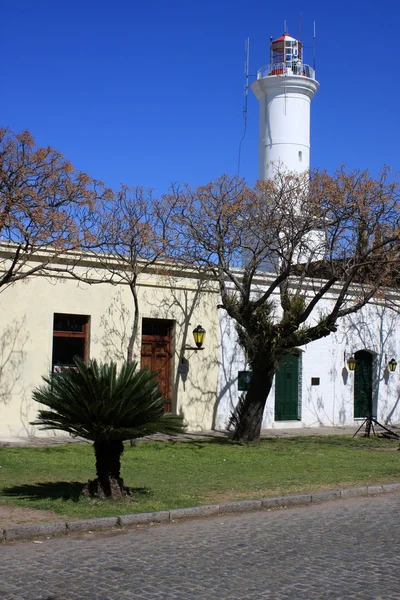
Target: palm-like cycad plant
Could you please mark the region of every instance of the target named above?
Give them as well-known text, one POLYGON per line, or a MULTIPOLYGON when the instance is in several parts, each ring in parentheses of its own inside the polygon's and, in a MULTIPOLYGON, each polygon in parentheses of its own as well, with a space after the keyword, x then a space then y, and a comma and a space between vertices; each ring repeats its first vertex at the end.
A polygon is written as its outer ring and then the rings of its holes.
POLYGON ((165 401, 160 392, 154 376, 148 369, 137 369, 137 363, 124 364, 118 374, 116 363, 98 364, 96 360, 91 360, 87 366, 80 358, 75 359, 76 370, 62 371, 43 378, 45 384, 33 391, 33 399, 49 408, 39 409, 38 419, 31 424, 41 426, 42 429, 58 429, 93 441, 96 460, 97 479, 88 483, 88 490, 91 495, 98 494, 108 497, 119 497, 125 492, 120 473, 120 458, 124 450, 123 441, 159 432, 173 435, 182 432, 184 428, 182 418, 176 415, 164 412, 165 401))

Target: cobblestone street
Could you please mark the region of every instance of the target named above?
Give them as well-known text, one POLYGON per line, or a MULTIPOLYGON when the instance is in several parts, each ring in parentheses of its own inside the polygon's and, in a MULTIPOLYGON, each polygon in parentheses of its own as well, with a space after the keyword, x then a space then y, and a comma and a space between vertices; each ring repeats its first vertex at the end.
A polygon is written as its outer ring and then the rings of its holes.
POLYGON ((47 540, 38 545, 32 541, 0 546, 0 599, 5 600, 264 600, 373 599, 398 600, 400 596, 400 552, 399 521, 400 493, 381 496, 346 500, 311 506, 236 515, 224 515, 197 520, 150 526, 116 532, 86 534, 47 540))

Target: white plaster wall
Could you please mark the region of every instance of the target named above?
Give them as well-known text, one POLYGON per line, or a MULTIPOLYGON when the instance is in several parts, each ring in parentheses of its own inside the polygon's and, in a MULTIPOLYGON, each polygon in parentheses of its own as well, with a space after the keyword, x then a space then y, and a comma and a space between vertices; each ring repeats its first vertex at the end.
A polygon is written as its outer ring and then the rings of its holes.
MULTIPOLYGON (((51 368, 53 321, 54 312, 90 315, 90 357, 104 361, 112 359, 120 363, 124 359, 131 320, 131 295, 126 285, 113 286, 108 284, 88 285, 69 278, 51 280, 40 276, 16 283, 3 291, 0 296, 3 309, 0 314, 0 435, 6 436, 29 435, 54 435, 39 431, 29 424, 37 415, 37 406, 31 397, 32 389, 41 383, 41 376, 49 373, 51 368)), ((177 412, 183 415, 191 430, 204 430, 212 428, 217 388, 218 360, 218 315, 216 307, 216 294, 211 291, 200 294, 200 282, 194 279, 146 275, 141 278, 139 289, 139 303, 142 317, 161 318, 175 320, 174 350, 172 370, 172 382, 175 393, 173 400, 177 412), (185 351, 184 355, 189 361, 189 371, 187 375, 178 374, 178 365, 184 345, 193 346, 192 331, 200 322, 207 331, 203 350, 196 353, 185 351)), ((140 363, 140 344, 141 332, 134 352, 140 363)))
MULTIPOLYGON (((389 373, 387 363, 393 356, 400 362, 399 315, 389 309, 379 305, 371 304, 358 313, 338 321, 338 331, 325 338, 318 340, 300 348, 302 358, 301 421, 274 422, 274 401, 275 391, 273 387, 267 400, 263 421, 263 428, 278 428, 312 426, 352 425, 356 423, 353 418, 354 373, 348 371, 346 360, 350 355, 359 350, 369 350, 374 356, 374 402, 377 407, 377 417, 380 422, 384 423, 388 420, 393 423, 400 423, 400 366, 395 373, 389 373), (311 377, 320 377, 320 386, 311 386, 311 377)), ((221 310, 220 323, 221 346, 219 355, 220 367, 218 379, 218 404, 216 428, 225 429, 232 410, 236 405, 241 392, 237 391, 237 371, 245 369, 244 354, 238 345, 234 322, 221 310)), ((324 309, 330 302, 326 301, 321 305, 320 310, 324 309)))

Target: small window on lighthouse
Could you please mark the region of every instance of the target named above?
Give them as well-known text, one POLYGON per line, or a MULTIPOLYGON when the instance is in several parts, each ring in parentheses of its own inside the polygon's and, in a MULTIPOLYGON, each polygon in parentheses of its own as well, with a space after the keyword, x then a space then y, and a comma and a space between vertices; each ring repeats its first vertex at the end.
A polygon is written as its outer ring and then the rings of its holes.
POLYGON ((299 162, 302 162, 302 151, 298 151, 298 154, 299 162))

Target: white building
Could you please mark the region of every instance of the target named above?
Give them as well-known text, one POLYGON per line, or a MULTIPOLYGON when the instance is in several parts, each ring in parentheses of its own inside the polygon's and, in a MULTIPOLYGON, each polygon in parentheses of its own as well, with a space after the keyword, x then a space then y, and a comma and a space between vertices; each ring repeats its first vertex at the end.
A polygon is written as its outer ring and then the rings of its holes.
MULTIPOLYGON (((0 437, 43 435, 53 435, 53 432, 41 431, 29 424, 37 417, 38 405, 32 398, 32 390, 43 382, 41 378, 60 368, 71 365, 75 355, 85 359, 93 358, 105 362, 112 360, 120 364, 125 361, 133 314, 131 293, 127 284, 113 285, 109 283, 92 284, 84 283, 67 274, 51 277, 39 274, 2 289, 1 298, 3 309, 0 314, 0 437)), ((170 267, 162 270, 158 266, 140 275, 138 285, 138 298, 140 310, 139 330, 134 349, 134 359, 142 366, 147 366, 156 372, 163 396, 171 402, 166 408, 182 415, 192 431, 209 429, 213 427, 218 371, 218 292, 209 285, 204 289, 204 282, 196 274, 170 267), (196 352, 192 332, 200 323, 206 332, 202 351, 196 352)), ((93 267, 90 271, 93 281, 100 280, 105 273, 93 267)), ((88 266, 81 260, 77 274, 86 274, 88 266)), ((71 254, 60 263, 76 263, 76 258, 71 254)), ((3 246, 0 251, 7 254, 7 249, 3 246)))
MULTIPOLYGON (((400 421, 400 368, 391 374, 388 367, 389 360, 400 355, 399 316, 377 301, 367 306, 359 313, 338 322, 339 329, 336 333, 302 347, 289 356, 283 358, 265 408, 263 427, 285 427, 354 425, 356 420, 372 414, 382 423, 400 421), (356 360, 355 372, 349 370, 347 360, 354 355, 356 360)), ((270 64, 259 69, 257 76, 251 87, 259 102, 259 179, 273 178, 277 169, 300 173, 310 169, 310 104, 319 87, 314 69, 303 61, 302 43, 286 33, 271 43, 270 64)), ((223 429, 227 427, 232 412, 246 388, 246 377, 250 376, 243 352, 238 344, 234 323, 223 312, 220 322, 221 344, 216 427, 223 429)), ((257 286, 266 289, 269 278, 260 276, 257 286)), ((313 239, 321 241, 317 232, 313 232, 313 239)), ((313 293, 305 287, 304 294, 313 293)))
MULTIPOLYGON (((263 420, 263 428, 282 428, 312 426, 333 426, 354 425, 371 413, 383 424, 400 422, 400 376, 398 366, 395 372, 389 372, 389 361, 400 356, 400 341, 399 336, 400 316, 377 301, 368 305, 358 313, 338 321, 338 331, 326 337, 301 347, 291 355, 281 360, 281 366, 275 377, 274 385, 268 397, 263 420), (347 361, 354 356, 356 360, 356 371, 350 371, 347 361)), ((242 379, 249 370, 243 352, 238 344, 233 321, 223 313, 220 322, 221 343, 219 356, 220 364, 219 373, 217 419, 215 425, 217 429, 225 429, 243 390, 242 379)), ((259 286, 264 285, 260 276, 259 286)))

